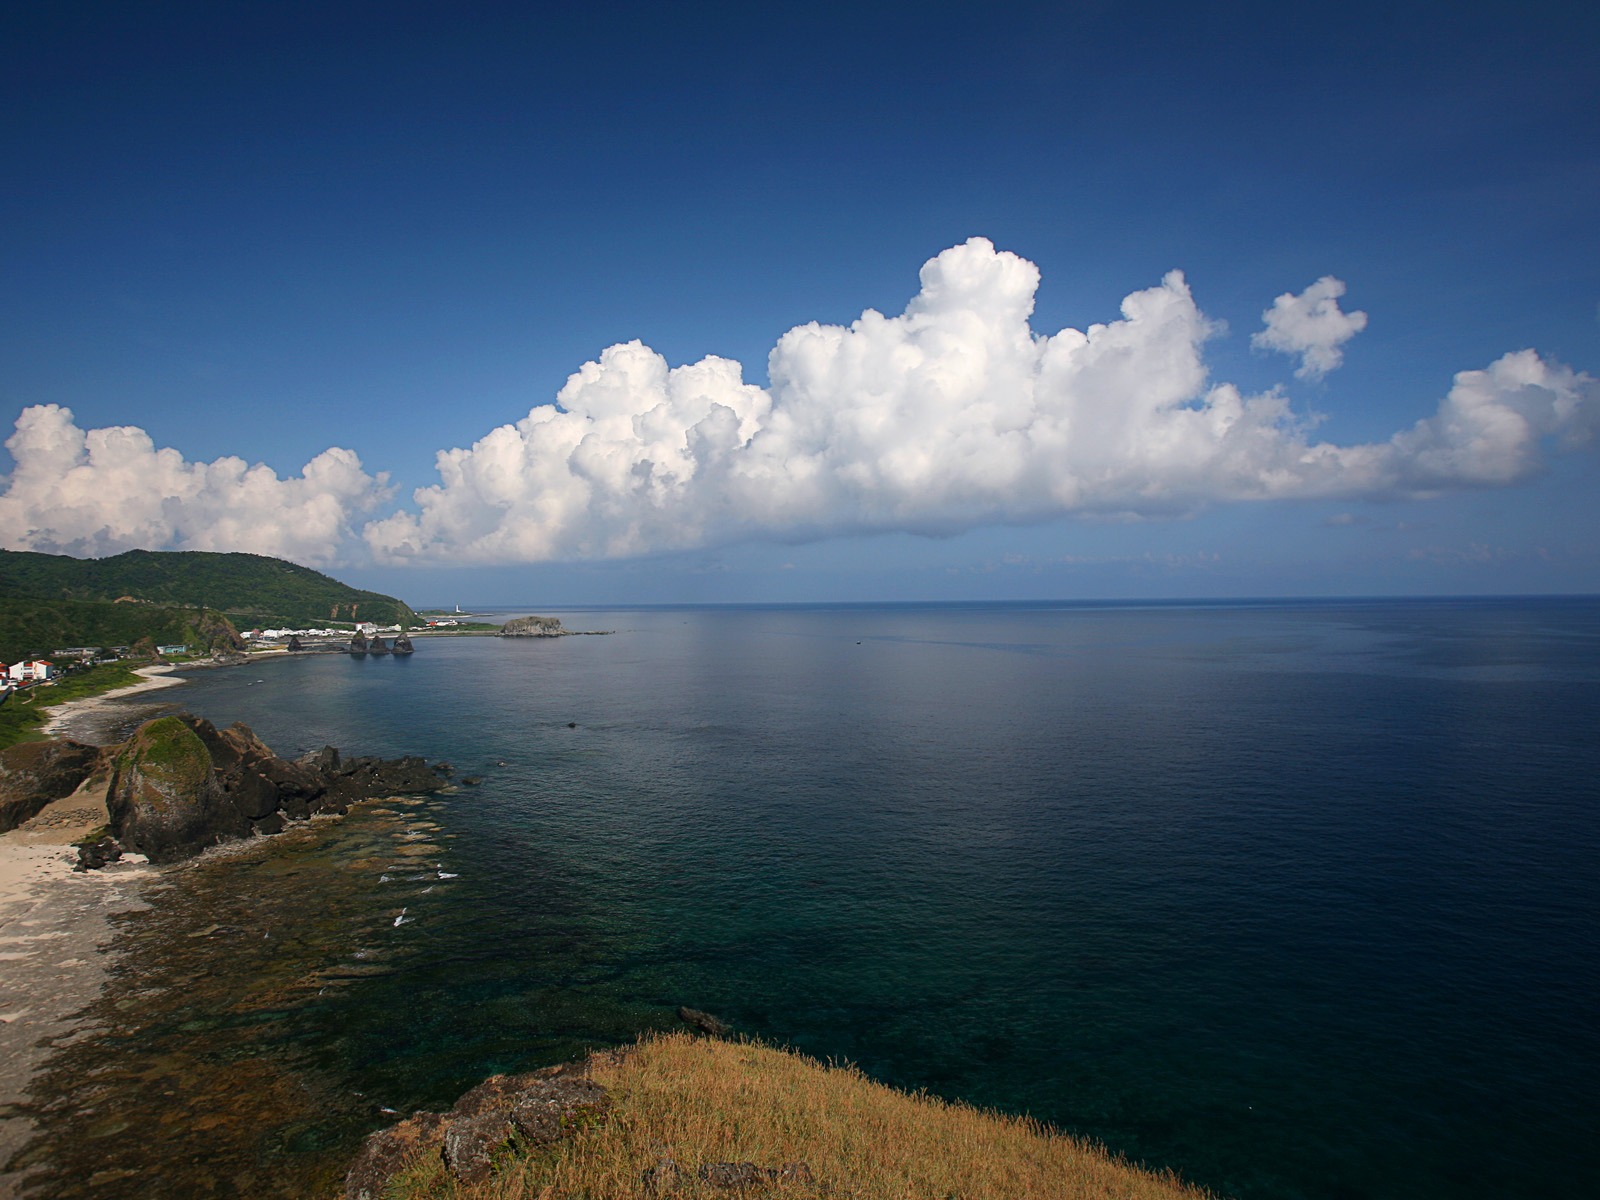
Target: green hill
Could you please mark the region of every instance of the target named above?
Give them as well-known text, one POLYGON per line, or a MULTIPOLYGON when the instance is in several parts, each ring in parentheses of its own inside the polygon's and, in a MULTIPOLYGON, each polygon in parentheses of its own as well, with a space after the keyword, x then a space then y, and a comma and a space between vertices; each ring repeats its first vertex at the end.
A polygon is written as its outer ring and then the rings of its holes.
POLYGON ((392 597, 350 587, 319 572, 275 558, 239 553, 133 551, 105 559, 82 559, 32 552, 0 551, 0 657, 68 645, 130 644, 148 635, 154 642, 194 640, 182 633, 211 623, 204 610, 223 614, 238 627, 321 625, 362 621, 410 626, 422 623, 408 605, 392 597))

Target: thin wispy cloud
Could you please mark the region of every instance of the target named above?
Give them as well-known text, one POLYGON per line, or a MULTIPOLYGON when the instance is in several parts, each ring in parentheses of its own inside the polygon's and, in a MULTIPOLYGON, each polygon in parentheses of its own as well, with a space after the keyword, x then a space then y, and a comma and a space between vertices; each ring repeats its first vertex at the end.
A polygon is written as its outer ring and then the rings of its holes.
MULTIPOLYGON (((377 563, 486 564, 625 557, 753 540, 799 541, 883 530, 945 535, 981 526, 1078 516, 1160 518, 1232 501, 1394 498, 1516 483, 1539 470, 1545 443, 1584 444, 1600 422, 1597 381, 1524 349, 1459 375, 1433 415, 1381 442, 1343 446, 1317 441, 1279 389, 1252 395, 1210 378, 1203 350, 1217 333, 1178 272, 1124 299, 1118 320, 1044 335, 1030 326, 1040 275, 1034 265, 977 237, 927 262, 918 292, 899 316, 869 310, 847 327, 812 323, 789 330, 769 353, 767 388, 746 382, 741 363, 712 356, 677 368, 639 341, 614 345, 577 370, 552 402, 437 457, 438 482, 413 492, 413 505, 359 525, 359 540, 377 563)), ((350 451, 330 449, 289 480, 234 458, 193 465, 134 429, 77 431, 65 409, 26 409, 8 446, 19 464, 0 503, 0 542, 94 554, 134 546, 257 550, 316 563, 347 556, 361 517, 383 499, 384 477, 368 475, 350 451)), ((1319 377, 1339 364, 1342 346, 1365 325, 1365 314, 1339 310, 1344 284, 1328 277, 1275 301, 1254 344, 1300 358, 1299 376, 1319 377)))

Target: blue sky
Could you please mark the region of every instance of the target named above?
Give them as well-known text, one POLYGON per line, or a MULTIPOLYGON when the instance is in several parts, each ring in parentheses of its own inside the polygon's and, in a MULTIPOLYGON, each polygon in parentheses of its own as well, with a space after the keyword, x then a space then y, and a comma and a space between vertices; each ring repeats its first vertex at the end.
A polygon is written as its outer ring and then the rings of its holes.
POLYGON ((1598 16, 1573 5, 655 5, 223 4, 65 5, 13 7, 0 20, 7 188, 0 190, 0 426, 32 412, 0 510, 0 545, 90 554, 143 546, 280 552, 416 601, 603 602, 1600 591, 1595 371, 1600 369, 1598 16), (1016 335, 1118 325, 1124 296, 1155 290, 1167 315, 1128 327, 1130 365, 1057 386, 1016 335), (1333 368, 1306 372, 1305 350, 1260 343, 1265 309, 1336 278, 1333 368), (1183 412, 1218 414, 1218 384, 1278 405, 1248 408, 1249 452, 1189 429, 1183 412), (809 322, 848 327, 870 307, 892 324, 847 334, 826 360, 798 345, 767 364, 786 332, 809 322), (643 378, 710 355, 742 364, 742 376, 643 378), (436 453, 461 447, 462 480, 420 505, 412 491, 440 483, 436 453), (1517 360, 1442 411, 1456 378, 1530 349, 1517 360), (630 423, 663 397, 673 420, 636 446, 630 423), (577 464, 568 451, 587 428, 604 433, 605 463, 577 464), (734 425, 671 460, 709 413, 734 425), (561 392, 585 363, 598 363, 590 392, 561 392), (894 326, 939 260, 918 317, 894 326), (525 422, 563 393, 563 424, 525 422), (132 425, 150 441, 90 434, 132 425), (1178 269, 1189 301, 1162 285, 1178 269), (641 353, 601 357, 637 338, 641 353))

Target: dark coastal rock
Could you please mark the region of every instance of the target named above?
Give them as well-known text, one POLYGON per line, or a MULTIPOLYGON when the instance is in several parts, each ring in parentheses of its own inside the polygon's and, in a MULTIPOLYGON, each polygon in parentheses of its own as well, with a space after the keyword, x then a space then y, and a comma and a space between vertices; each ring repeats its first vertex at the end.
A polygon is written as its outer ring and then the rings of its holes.
POLYGON ((512 1128, 504 1112, 492 1111, 470 1117, 457 1117, 447 1122, 441 1153, 446 1167, 459 1182, 471 1185, 487 1179, 492 1172, 494 1155, 510 1140, 512 1128))
POLYGON ((320 775, 332 775, 341 765, 340 751, 334 747, 326 745, 319 750, 308 753, 295 761, 296 765, 304 767, 320 775))
POLYGON ((688 1025, 712 1037, 729 1037, 733 1032, 731 1027, 711 1014, 681 1005, 677 1010, 678 1017, 688 1025))
POLYGON ((174 715, 146 722, 116 753, 108 798, 112 830, 124 848, 144 854, 153 862, 167 862, 186 857, 215 842, 249 835, 249 822, 226 796, 215 774, 207 745, 189 725, 174 715))
POLYGON ((549 1145, 606 1119, 612 1104, 604 1088, 587 1076, 587 1062, 578 1062, 524 1074, 492 1076, 463 1095, 448 1114, 416 1113, 396 1125, 370 1136, 347 1173, 344 1196, 349 1200, 377 1200, 389 1179, 424 1155, 437 1154, 456 1181, 472 1185, 491 1175, 496 1154, 515 1136, 533 1146, 549 1145))
POLYGON ((567 634, 558 618, 537 616, 528 616, 514 619, 504 624, 496 636, 502 637, 559 637, 567 634))
POLYGON ((7 831, 29 820, 50 803, 70 795, 92 774, 101 754, 98 748, 66 739, 57 739, 49 741, 20 743, 0 752, 0 832, 7 831))
POLYGON ((407 1119, 371 1135, 367 1138, 346 1176, 344 1194, 346 1200, 378 1200, 386 1183, 408 1163, 427 1153, 440 1153, 444 1138, 445 1113, 417 1112, 407 1119))
POLYGON ((410 639, 403 633, 396 638, 393 647, 393 653, 396 655, 406 655, 414 653, 414 646, 410 639))
POLYGON ((604 1121, 612 1108, 610 1098, 602 1086, 587 1077, 568 1076, 537 1080, 523 1088, 514 1100, 509 1113, 511 1123, 519 1135, 528 1143, 535 1146, 550 1144, 570 1135, 575 1129, 604 1121))
POLYGON ((99 869, 120 859, 123 854, 123 848, 116 839, 108 835, 103 835, 77 844, 78 858, 72 870, 80 872, 99 869))
POLYGON ((461 782, 464 786, 475 787, 480 785, 483 781, 482 777, 474 775, 464 776, 461 782))
POLYGON ((368 643, 365 635, 358 632, 350 639, 349 645, 349 649, 352 654, 359 654, 364 655, 368 649, 368 643))
POLYGON ((367 648, 368 653, 372 655, 386 655, 390 653, 389 645, 380 637, 375 637, 369 640, 367 648))
POLYGON ((145 723, 128 743, 115 749, 108 798, 112 831, 124 848, 144 853, 156 862, 175 861, 221 841, 280 832, 290 820, 302 820, 316 813, 344 813, 353 802, 384 796, 437 792, 447 785, 447 778, 416 755, 394 760, 363 758, 346 760, 331 746, 294 762, 277 757, 247 726, 239 722, 223 730, 191 714, 177 714, 145 723))

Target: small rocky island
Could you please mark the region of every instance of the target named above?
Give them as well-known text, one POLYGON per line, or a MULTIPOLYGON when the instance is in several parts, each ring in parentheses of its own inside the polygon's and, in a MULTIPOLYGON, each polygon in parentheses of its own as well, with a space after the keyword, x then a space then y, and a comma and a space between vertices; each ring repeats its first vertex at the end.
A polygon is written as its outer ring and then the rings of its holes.
POLYGON ((278 757, 242 722, 221 730, 203 718, 181 713, 144 722, 127 742, 100 748, 65 739, 16 745, 0 753, 0 832, 27 820, 52 801, 71 795, 105 802, 108 819, 105 829, 80 844, 79 869, 94 869, 134 851, 157 863, 181 860, 221 842, 281 832, 289 823, 325 813, 342 814, 356 801, 384 796, 438 792, 449 785, 450 767, 412 756, 389 760, 367 757, 345 758, 331 745, 292 761, 278 757))
POLYGON ((565 629, 558 618, 541 616, 527 616, 514 619, 503 624, 496 635, 500 637, 535 638, 545 638, 569 636, 582 636, 608 633, 612 631, 578 631, 565 629))
POLYGON ((539 637, 543 638, 566 636, 571 632, 564 629, 558 617, 528 616, 514 619, 503 624, 497 635, 501 637, 539 637))

